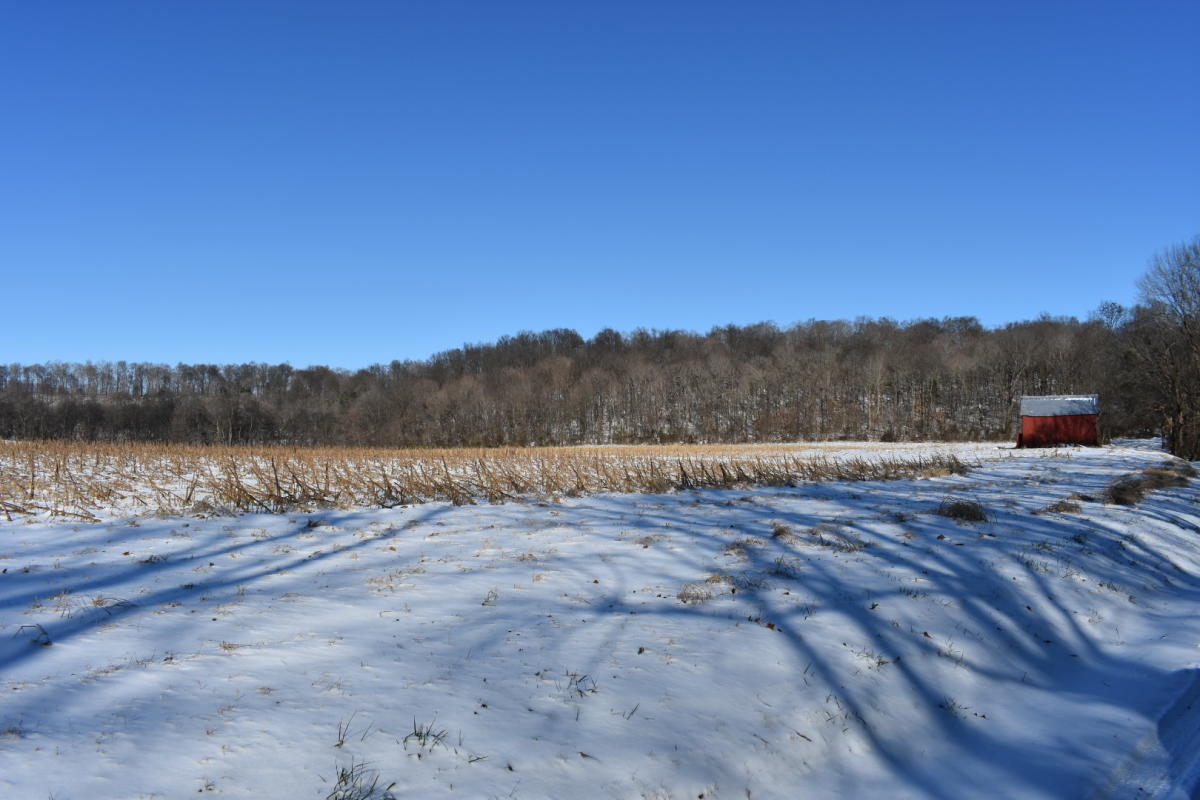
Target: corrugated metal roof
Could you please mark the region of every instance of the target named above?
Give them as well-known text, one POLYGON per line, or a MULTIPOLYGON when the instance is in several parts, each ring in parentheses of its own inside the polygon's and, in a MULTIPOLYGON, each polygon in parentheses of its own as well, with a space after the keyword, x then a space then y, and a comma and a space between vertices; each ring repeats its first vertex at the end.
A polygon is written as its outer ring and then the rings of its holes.
POLYGON ((1099 400, 1098 395, 1088 395, 1025 396, 1021 398, 1020 415, 1025 416, 1059 416, 1089 414, 1099 414, 1099 400))

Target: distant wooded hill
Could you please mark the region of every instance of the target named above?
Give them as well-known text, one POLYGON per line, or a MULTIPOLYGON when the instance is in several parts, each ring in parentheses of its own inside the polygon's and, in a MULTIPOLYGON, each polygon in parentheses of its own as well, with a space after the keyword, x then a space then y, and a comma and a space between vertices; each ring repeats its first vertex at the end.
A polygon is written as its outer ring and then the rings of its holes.
POLYGON ((0 436, 11 438, 129 439, 203 443, 266 443, 407 446, 478 446, 548 444, 858 439, 1004 439, 1013 435, 1018 398, 1024 394, 1100 393, 1103 425, 1108 435, 1146 432, 1156 424, 1155 414, 1138 404, 1137 377, 1127 360, 1122 328, 1114 319, 1045 318, 988 329, 971 317, 898 323, 887 319, 805 322, 783 329, 769 323, 714 328, 708 333, 638 330, 625 334, 605 329, 588 341, 570 329, 518 333, 491 344, 468 345, 418 361, 399 361, 352 371, 320 366, 298 369, 286 364, 166 365, 139 363, 54 363, 0 367, 0 436))

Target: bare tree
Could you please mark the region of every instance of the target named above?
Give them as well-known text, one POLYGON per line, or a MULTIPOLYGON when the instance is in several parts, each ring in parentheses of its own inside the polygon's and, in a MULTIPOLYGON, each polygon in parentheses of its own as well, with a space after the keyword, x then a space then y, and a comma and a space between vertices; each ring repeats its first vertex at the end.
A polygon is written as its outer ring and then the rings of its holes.
POLYGON ((1200 235, 1189 242, 1171 247, 1153 257, 1149 271, 1138 281, 1143 307, 1136 310, 1130 326, 1135 357, 1150 379, 1142 384, 1154 411, 1161 415, 1165 445, 1172 453, 1191 460, 1200 459, 1200 235))

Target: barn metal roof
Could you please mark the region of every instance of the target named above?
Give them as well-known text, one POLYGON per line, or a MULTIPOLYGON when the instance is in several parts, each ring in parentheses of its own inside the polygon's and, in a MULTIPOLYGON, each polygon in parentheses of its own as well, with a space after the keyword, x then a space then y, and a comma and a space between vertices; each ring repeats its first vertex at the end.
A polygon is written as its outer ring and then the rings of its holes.
POLYGON ((1021 416, 1060 416, 1090 414, 1099 414, 1099 398, 1097 394, 1087 395, 1022 396, 1021 400, 1020 411, 1021 416))

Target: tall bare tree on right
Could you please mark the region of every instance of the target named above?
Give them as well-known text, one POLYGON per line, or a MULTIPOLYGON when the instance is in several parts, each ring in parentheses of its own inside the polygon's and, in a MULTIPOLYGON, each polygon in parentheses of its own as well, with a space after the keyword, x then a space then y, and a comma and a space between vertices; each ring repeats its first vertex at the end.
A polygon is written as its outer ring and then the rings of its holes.
POLYGON ((1147 398, 1162 420, 1164 443, 1172 453, 1189 460, 1200 460, 1200 235, 1190 241, 1169 248, 1153 257, 1148 271, 1138 282, 1142 304, 1135 312, 1130 325, 1136 361, 1145 372, 1147 398))

